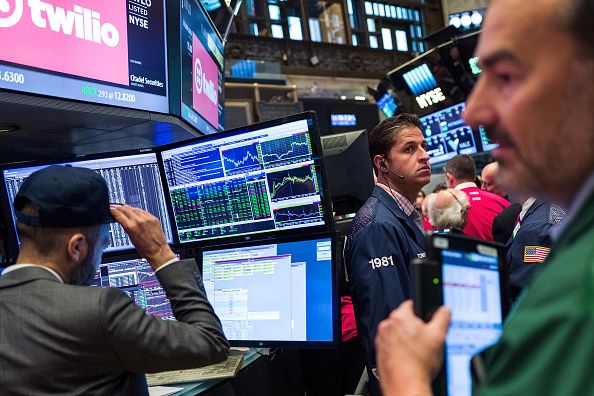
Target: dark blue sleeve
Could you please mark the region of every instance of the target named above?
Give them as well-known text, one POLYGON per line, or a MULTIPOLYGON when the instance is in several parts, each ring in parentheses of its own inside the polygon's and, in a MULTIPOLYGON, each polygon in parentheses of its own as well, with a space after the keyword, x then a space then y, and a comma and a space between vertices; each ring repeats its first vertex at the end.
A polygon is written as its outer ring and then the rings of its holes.
POLYGON ((347 268, 351 287, 351 293, 360 335, 363 343, 367 343, 367 360, 371 367, 375 367, 375 359, 374 340, 379 322, 387 317, 392 310, 405 300, 410 298, 411 280, 405 257, 410 257, 409 249, 403 240, 404 236, 395 225, 383 223, 372 223, 363 228, 354 236, 349 249, 350 255, 347 268))

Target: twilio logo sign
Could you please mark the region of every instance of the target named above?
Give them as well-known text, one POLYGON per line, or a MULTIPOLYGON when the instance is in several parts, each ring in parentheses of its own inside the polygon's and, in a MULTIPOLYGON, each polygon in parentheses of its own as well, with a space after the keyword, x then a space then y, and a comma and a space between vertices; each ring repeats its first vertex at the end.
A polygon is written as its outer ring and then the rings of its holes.
MULTIPOLYGON (((53 31, 58 32, 62 32, 67 35, 74 35, 78 38, 99 43, 103 43, 111 47, 117 46, 119 42, 119 33, 113 24, 109 23, 101 24, 100 20, 101 16, 99 12, 84 8, 78 5, 74 5, 72 11, 59 7, 54 7, 51 3, 46 3, 40 0, 28 0, 32 21, 35 26, 44 29, 49 27, 53 31)), ((23 0, 16 0, 14 4, 14 11, 10 16, 0 19, 0 27, 8 28, 14 26, 21 20, 24 8, 23 0)), ((0 11, 8 13, 11 7, 8 0, 0 0, 0 11)))
POLYGON ((194 75, 195 87, 198 94, 204 94, 213 104, 217 104, 217 91, 213 82, 207 78, 206 74, 203 72, 202 65, 200 59, 196 58, 194 66, 194 75))
POLYGON ((218 68, 207 51, 195 35, 193 34, 192 40, 193 80, 193 99, 192 108, 196 111, 214 127, 218 129, 219 124, 218 107, 218 86, 214 83, 218 81, 218 68))
POLYGON ((126 6, 126 0, 94 1, 84 0, 85 7, 81 6, 82 0, 25 0, 5 0, 0 0, 0 34, 2 38, 0 49, 0 60, 7 61, 54 71, 128 85, 128 76, 126 6))

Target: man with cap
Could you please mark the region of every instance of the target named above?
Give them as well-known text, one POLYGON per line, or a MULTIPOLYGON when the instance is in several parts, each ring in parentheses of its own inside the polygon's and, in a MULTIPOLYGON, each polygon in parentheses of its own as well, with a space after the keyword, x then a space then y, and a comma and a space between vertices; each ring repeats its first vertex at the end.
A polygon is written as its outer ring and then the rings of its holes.
POLYGON ((220 323, 206 297, 200 276, 194 260, 178 260, 168 245, 158 219, 143 210, 127 206, 110 206, 107 185, 97 173, 88 169, 58 166, 50 166, 34 173, 24 181, 14 201, 21 248, 16 264, 6 269, 0 279, 0 315, 3 321, 0 333, 0 381, 3 394, 108 394, 113 395, 148 394, 144 373, 197 367, 222 361, 228 356, 229 346, 223 334, 220 323), (90 284, 98 267, 103 250, 109 242, 108 222, 119 222, 128 234, 138 253, 148 261, 167 294, 177 321, 166 321, 146 314, 119 289, 82 287, 90 284))

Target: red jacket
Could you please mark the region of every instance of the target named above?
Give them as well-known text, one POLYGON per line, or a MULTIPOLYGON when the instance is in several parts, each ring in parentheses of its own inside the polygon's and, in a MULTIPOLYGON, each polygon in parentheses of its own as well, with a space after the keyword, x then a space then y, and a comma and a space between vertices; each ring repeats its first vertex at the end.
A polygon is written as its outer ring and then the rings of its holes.
POLYGON ((475 186, 468 186, 460 189, 465 192, 469 200, 470 206, 468 214, 468 223, 463 230, 464 234, 484 240, 493 241, 492 228, 494 218, 505 208, 511 204, 506 199, 498 195, 485 191, 481 190, 475 186))

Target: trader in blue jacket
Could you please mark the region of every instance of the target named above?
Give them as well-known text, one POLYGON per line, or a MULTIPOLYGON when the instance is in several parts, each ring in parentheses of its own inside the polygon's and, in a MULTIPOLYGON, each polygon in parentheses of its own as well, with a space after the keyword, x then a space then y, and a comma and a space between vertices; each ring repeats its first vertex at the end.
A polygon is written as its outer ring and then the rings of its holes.
POLYGON ((420 217, 413 204, 419 190, 430 181, 431 172, 425 139, 421 131, 419 119, 413 114, 401 114, 383 121, 369 133, 369 152, 377 178, 377 183, 371 196, 359 211, 351 224, 347 240, 345 259, 351 287, 351 292, 358 329, 365 353, 371 394, 380 395, 379 385, 375 373, 375 349, 373 344, 377 326, 389 313, 403 301, 411 298, 411 281, 410 260, 425 257, 425 239, 420 217))

